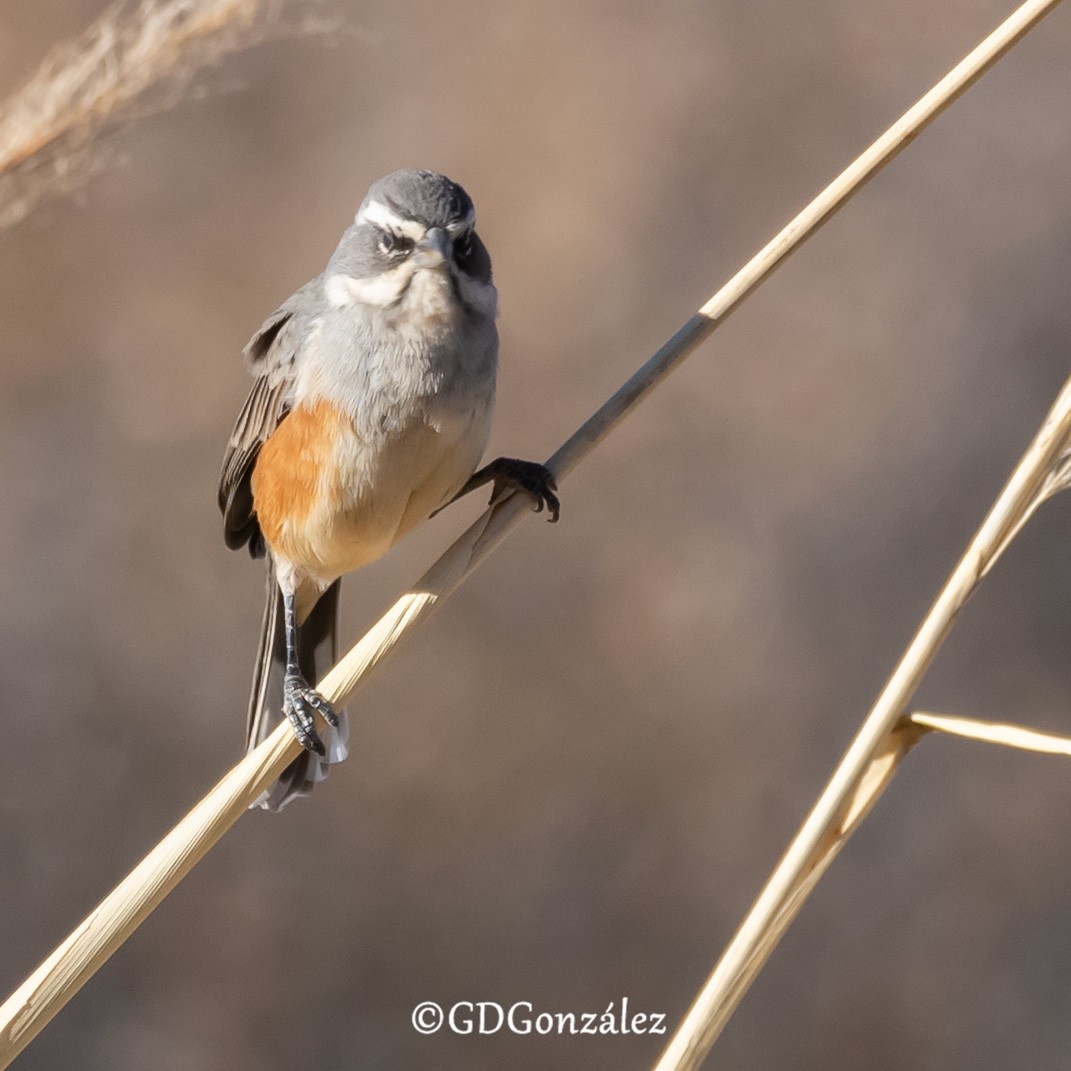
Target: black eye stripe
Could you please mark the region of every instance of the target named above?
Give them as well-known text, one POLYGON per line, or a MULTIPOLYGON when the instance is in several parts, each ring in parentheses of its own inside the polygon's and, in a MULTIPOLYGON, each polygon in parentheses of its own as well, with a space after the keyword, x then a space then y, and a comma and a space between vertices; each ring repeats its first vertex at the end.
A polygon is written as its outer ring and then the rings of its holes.
POLYGON ((455 262, 464 269, 471 257, 473 252, 473 244, 471 232, 465 232, 457 237, 453 243, 453 253, 455 262))
POLYGON ((481 283, 490 283, 492 276, 490 259, 483 243, 475 230, 470 228, 457 236, 454 240, 453 257, 454 263, 460 272, 481 283))
POLYGON ((481 281, 484 273, 482 261, 486 259, 485 254, 482 258, 478 253, 476 245, 468 235, 463 240, 455 244, 454 253, 454 261, 459 271, 481 281))

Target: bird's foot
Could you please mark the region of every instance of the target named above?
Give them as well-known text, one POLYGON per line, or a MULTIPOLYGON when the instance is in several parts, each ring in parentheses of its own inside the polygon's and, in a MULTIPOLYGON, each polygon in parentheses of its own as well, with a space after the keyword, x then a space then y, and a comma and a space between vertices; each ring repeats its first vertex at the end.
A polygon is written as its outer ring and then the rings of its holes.
POLYGON ((490 463, 484 471, 493 479, 492 504, 506 489, 523 491, 534 500, 533 508, 536 513, 547 509, 550 514, 549 520, 552 524, 558 521, 560 512, 560 502, 555 493, 557 486, 551 471, 541 463, 511 458, 501 457, 490 463))
POLYGON ((283 711, 293 727, 296 737, 304 748, 321 756, 325 755, 325 746, 315 727, 315 716, 318 712, 333 728, 339 725, 338 713, 330 703, 297 672, 287 673, 284 682, 284 696, 283 711))

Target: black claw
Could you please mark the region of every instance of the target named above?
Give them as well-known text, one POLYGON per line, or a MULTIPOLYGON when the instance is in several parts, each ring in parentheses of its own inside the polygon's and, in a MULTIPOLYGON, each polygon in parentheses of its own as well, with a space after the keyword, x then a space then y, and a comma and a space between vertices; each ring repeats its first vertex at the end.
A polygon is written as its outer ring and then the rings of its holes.
POLYGON ((325 746, 304 712, 296 709, 286 710, 287 717, 291 724, 298 742, 306 749, 321 755, 325 755, 325 746))
POLYGON ((324 744, 318 733, 313 729, 296 731, 297 739, 304 749, 313 752, 322 757, 326 757, 326 749, 324 744))
MULTIPOLYGON (((533 510, 540 513, 546 508, 551 515, 548 519, 551 523, 557 522, 560 514, 560 502, 556 495, 557 485, 553 475, 547 467, 539 463, 504 457, 500 457, 475 473, 450 501, 455 501, 491 481, 493 489, 488 504, 492 506, 504 491, 523 491, 534 500, 533 510)), ((445 507, 441 507, 430 514, 433 516, 445 507)))
POLYGON ((560 502, 555 493, 557 486, 551 471, 540 463, 508 458, 500 458, 487 467, 494 473, 494 491, 492 495, 492 501, 507 487, 525 492, 534 500, 533 511, 541 512, 547 509, 550 514, 549 523, 557 523, 560 513, 560 502))
POLYGON ((309 685, 300 675, 295 673, 287 676, 284 685, 284 713, 292 725, 297 739, 306 750, 312 751, 321 756, 326 755, 326 748, 315 727, 315 713, 318 712, 331 726, 336 726, 340 723, 337 713, 328 701, 309 685))
POLYGON ((333 727, 338 727, 339 723, 339 717, 332 704, 315 690, 309 689, 306 698, 309 704, 333 727))

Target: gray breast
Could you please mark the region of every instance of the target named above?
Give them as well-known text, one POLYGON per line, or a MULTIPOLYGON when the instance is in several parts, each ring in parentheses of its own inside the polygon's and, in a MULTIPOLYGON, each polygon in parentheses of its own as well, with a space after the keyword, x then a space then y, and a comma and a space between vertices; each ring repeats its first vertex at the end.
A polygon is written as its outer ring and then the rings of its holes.
POLYGON ((311 392, 329 397, 349 412, 361 437, 369 439, 406 428, 415 420, 432 423, 461 421, 486 411, 494 396, 498 343, 495 321, 456 309, 452 315, 435 308, 434 296, 412 287, 413 294, 389 310, 355 304, 326 310, 308 339, 305 367, 311 392))

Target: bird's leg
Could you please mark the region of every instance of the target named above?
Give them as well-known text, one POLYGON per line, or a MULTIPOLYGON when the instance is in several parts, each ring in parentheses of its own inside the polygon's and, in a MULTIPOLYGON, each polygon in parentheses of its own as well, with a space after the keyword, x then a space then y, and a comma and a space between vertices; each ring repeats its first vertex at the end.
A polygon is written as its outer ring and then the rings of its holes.
POLYGON ((315 713, 319 713, 331 726, 339 725, 338 714, 327 700, 307 682, 300 669, 297 652, 297 631, 295 607, 295 597, 293 592, 284 592, 284 630, 286 650, 286 669, 284 679, 284 713, 292 725, 296 736, 303 747, 320 755, 325 755, 325 747, 315 727, 315 713))
POLYGON ((470 492, 491 481, 493 485, 490 503, 494 503, 504 490, 519 490, 529 495, 534 501, 533 510, 540 513, 545 507, 550 514, 550 523, 557 522, 560 512, 560 503, 555 493, 557 486, 552 473, 547 467, 540 463, 504 457, 500 457, 473 474, 462 488, 446 505, 451 504, 470 492))

